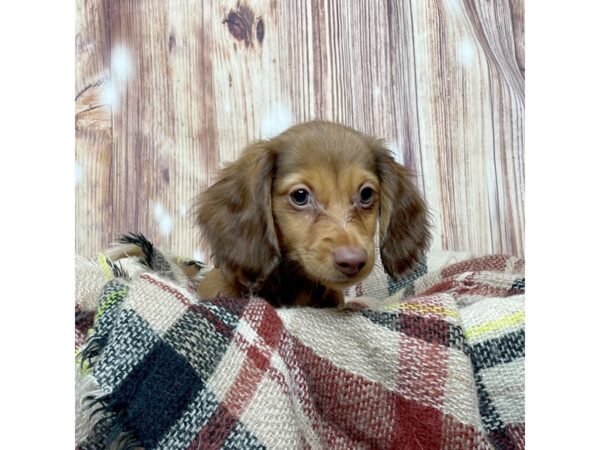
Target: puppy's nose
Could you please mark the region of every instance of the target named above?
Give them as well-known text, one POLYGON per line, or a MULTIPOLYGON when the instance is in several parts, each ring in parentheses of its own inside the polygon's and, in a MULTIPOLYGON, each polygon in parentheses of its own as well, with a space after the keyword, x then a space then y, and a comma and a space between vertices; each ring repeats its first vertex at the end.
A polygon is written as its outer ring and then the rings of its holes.
POLYGON ((333 252, 333 258, 336 269, 349 276, 355 275, 365 266, 367 259, 367 253, 365 249, 361 248, 356 248, 345 246, 336 248, 333 252))

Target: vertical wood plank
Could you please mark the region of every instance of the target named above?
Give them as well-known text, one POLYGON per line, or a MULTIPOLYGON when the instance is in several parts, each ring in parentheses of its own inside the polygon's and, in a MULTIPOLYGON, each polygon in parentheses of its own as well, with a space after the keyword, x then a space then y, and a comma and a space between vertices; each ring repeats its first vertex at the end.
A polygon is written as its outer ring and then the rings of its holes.
MULTIPOLYGON (((207 2, 190 2, 178 0, 170 0, 167 8, 168 46, 167 63, 172 100, 173 131, 172 146, 168 151, 170 162, 165 161, 163 171, 168 170, 170 193, 158 201, 168 206, 166 213, 172 218, 174 224, 170 242, 170 249, 180 255, 203 255, 199 237, 190 213, 193 200, 200 190, 207 187, 219 163, 219 150, 215 120, 215 109, 218 97, 214 84, 213 51, 213 27, 216 25, 207 2)), ((161 233, 160 242, 165 238, 161 233)))
POLYGON ((509 0, 510 11, 511 15, 513 34, 514 32, 515 50, 517 63, 523 77, 525 73, 525 40, 524 36, 525 32, 524 25, 524 0, 509 0))
POLYGON ((113 192, 113 230, 116 239, 119 232, 142 232, 152 236, 159 235, 159 229, 153 218, 153 208, 169 216, 172 212, 170 180, 162 175, 162 171, 172 165, 175 156, 173 150, 174 123, 172 98, 169 94, 171 81, 167 64, 168 44, 168 31, 166 21, 166 5, 161 2, 122 0, 113 0, 110 11, 111 53, 119 55, 124 67, 120 76, 113 70, 112 76, 115 92, 113 108, 113 152, 114 164, 110 167, 113 192))
POLYGON ((190 236, 193 225, 187 213, 192 196, 206 181, 206 176, 214 167, 218 159, 213 121, 213 95, 209 33, 204 28, 205 22, 203 2, 141 2, 124 0, 114 2, 111 11, 111 31, 114 50, 125 54, 131 68, 128 76, 116 80, 119 104, 113 110, 115 163, 112 170, 114 211, 119 211, 112 222, 115 234, 127 231, 144 232, 157 243, 181 254, 190 254, 190 236))
POLYGON ((112 128, 110 107, 106 105, 103 94, 110 71, 108 12, 108 0, 77 0, 76 5, 76 12, 75 118, 75 163, 77 172, 75 189, 76 253, 81 255, 92 256, 109 243, 112 218, 110 178, 109 172, 112 161, 112 128))
POLYGON ((460 1, 428 0, 412 2, 418 77, 417 83, 421 139, 423 146, 423 161, 428 165, 425 169, 428 193, 438 228, 438 242, 434 241, 434 246, 452 250, 469 250, 480 253, 493 249, 489 218, 490 208, 488 190, 489 171, 488 164, 493 146, 488 78, 488 65, 482 50, 469 27, 465 12, 460 1))
MULTIPOLYGON (((386 41, 390 51, 390 78, 389 85, 383 95, 395 99, 382 114, 393 117, 392 137, 393 141, 398 143, 398 151, 402 156, 399 161, 409 167, 418 175, 417 180, 420 189, 424 194, 429 204, 433 204, 433 199, 427 198, 426 182, 424 175, 419 127, 420 127, 419 106, 417 102, 417 85, 413 21, 411 3, 407 1, 399 2, 387 0, 388 30, 386 41)), ((381 133, 387 133, 383 129, 381 133)))
POLYGON ((490 210, 490 223, 493 239, 492 251, 523 255, 524 217, 524 172, 523 149, 524 91, 524 79, 518 63, 519 53, 514 25, 518 25, 519 16, 513 17, 508 0, 500 0, 493 2, 465 2, 465 8, 474 32, 484 51, 489 65, 489 84, 491 91, 491 101, 493 136, 493 158, 488 159, 493 166, 490 171, 490 179, 493 183, 487 189, 491 193, 490 210))
POLYGON ((277 114, 291 116, 290 101, 282 96, 282 91, 285 86, 279 76, 278 65, 286 63, 286 55, 278 53, 278 20, 276 3, 262 0, 247 3, 230 0, 222 2, 212 2, 212 15, 214 23, 219 25, 215 27, 213 56, 214 66, 214 82, 219 91, 219 98, 215 110, 216 125, 219 132, 219 142, 220 154, 222 161, 230 161, 236 158, 242 149, 251 141, 264 137, 261 128, 266 128, 263 122, 267 116, 273 116, 272 120, 277 121, 277 114))
POLYGON ((75 38, 76 58, 75 89, 77 97, 83 93, 87 88, 101 83, 109 76, 110 66, 110 41, 108 17, 110 4, 108 0, 76 0, 76 33, 75 38))

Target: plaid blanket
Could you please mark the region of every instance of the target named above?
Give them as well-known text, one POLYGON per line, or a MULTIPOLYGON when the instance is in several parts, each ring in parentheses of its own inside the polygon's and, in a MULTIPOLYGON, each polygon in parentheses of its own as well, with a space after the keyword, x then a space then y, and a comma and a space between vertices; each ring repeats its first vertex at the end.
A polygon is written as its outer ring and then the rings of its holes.
POLYGON ((348 292, 347 309, 274 308, 260 298, 199 300, 177 264, 148 243, 142 258, 129 258, 116 263, 105 258, 100 265, 77 259, 76 350, 78 355, 76 440, 80 450, 108 448, 191 449, 524 449, 524 261, 510 256, 490 256, 435 265, 436 256, 431 254, 416 274, 394 283, 376 270, 371 278, 348 292))

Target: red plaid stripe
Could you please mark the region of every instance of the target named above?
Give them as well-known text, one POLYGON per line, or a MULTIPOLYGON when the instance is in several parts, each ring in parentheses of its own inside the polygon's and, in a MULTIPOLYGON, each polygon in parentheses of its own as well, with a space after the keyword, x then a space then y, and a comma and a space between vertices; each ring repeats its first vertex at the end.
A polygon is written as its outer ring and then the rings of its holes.
POLYGON ((264 301, 251 300, 244 312, 242 319, 256 332, 255 342, 249 342, 237 333, 234 342, 247 354, 244 362, 225 398, 221 401, 217 409, 208 422, 196 437, 189 449, 198 449, 215 450, 222 447, 225 440, 254 396, 260 382, 270 366, 270 358, 280 338, 283 328, 281 321, 273 308, 267 306, 264 301))

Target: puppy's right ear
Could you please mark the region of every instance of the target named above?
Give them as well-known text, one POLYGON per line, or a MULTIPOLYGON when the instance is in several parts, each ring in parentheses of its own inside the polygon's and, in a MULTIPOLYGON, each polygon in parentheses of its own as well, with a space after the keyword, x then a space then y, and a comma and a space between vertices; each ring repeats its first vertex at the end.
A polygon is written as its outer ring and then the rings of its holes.
POLYGON ((244 149, 239 159, 224 168, 217 181, 197 198, 195 206, 197 222, 200 226, 203 238, 212 249, 215 266, 219 268, 227 280, 238 280, 248 288, 256 287, 275 268, 279 261, 280 253, 271 208, 271 191, 277 154, 275 149, 270 147, 268 141, 258 141, 244 149))
POLYGON ((370 144, 375 157, 377 171, 380 181, 381 190, 380 199, 380 215, 379 219, 381 260, 386 272, 395 280, 410 269, 414 269, 429 247, 431 239, 431 224, 427 207, 424 200, 414 184, 410 181, 411 175, 409 170, 395 162, 391 153, 380 140, 372 140, 370 144))

